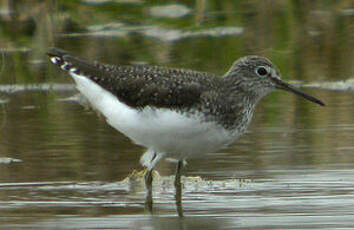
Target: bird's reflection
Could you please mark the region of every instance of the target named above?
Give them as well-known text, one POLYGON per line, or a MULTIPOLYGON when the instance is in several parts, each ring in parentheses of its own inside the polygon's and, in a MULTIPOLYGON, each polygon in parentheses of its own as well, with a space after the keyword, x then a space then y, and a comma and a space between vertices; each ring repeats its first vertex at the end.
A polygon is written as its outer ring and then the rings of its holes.
MULTIPOLYGON (((175 198, 176 210, 179 217, 184 217, 183 211, 181 193, 182 195, 182 190, 181 186, 177 187, 176 188, 175 198)), ((153 213, 153 201, 152 194, 151 192, 147 193, 149 192, 146 193, 145 206, 145 211, 150 214, 152 215, 153 213)))

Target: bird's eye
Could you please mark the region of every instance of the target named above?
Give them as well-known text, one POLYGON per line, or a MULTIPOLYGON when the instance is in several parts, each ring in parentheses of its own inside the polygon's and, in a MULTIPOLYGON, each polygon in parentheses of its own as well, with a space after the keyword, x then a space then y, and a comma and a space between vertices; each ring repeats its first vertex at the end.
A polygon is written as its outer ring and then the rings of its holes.
POLYGON ((256 70, 256 73, 261 76, 263 76, 267 74, 268 74, 268 72, 266 68, 262 66, 260 67, 256 70))

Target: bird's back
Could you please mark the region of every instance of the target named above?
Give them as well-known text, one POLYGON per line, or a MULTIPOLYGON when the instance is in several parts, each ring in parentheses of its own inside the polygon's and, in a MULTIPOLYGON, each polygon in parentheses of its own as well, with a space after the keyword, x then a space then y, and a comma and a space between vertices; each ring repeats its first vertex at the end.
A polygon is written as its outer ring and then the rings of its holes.
POLYGON ((85 76, 105 89, 110 92, 118 98, 124 103, 133 108, 143 108, 147 106, 159 108, 164 108, 187 109, 199 103, 202 93, 218 86, 221 80, 218 76, 208 73, 188 70, 146 65, 132 65, 128 66, 120 65, 109 65, 88 61, 71 55, 67 52, 56 48, 51 48, 48 54, 53 60, 57 60, 55 64, 59 66, 63 69, 72 73, 85 76))

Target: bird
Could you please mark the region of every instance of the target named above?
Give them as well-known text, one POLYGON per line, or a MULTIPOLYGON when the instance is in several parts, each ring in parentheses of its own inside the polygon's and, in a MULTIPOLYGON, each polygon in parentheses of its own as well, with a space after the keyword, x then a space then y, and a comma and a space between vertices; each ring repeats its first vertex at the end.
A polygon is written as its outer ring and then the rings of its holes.
POLYGON ((201 157, 206 153, 214 152, 226 147, 235 142, 240 136, 244 134, 251 121, 256 106, 260 100, 273 91, 278 89, 291 92, 321 106, 325 105, 322 101, 301 91, 296 87, 282 80, 278 69, 265 57, 253 55, 242 57, 236 60, 224 75, 219 75, 191 70, 148 65, 111 65, 85 59, 73 55, 69 52, 52 46, 47 53, 51 62, 70 74, 74 81, 79 92, 88 100, 92 107, 99 111, 105 118, 109 125, 125 135, 136 144, 147 148, 146 152, 141 156, 140 163, 147 168, 145 176, 146 197, 145 204, 152 210, 152 173, 158 162, 165 158, 172 158, 176 160, 177 164, 174 184, 176 189, 175 196, 177 206, 181 205, 181 171, 187 159, 201 157))

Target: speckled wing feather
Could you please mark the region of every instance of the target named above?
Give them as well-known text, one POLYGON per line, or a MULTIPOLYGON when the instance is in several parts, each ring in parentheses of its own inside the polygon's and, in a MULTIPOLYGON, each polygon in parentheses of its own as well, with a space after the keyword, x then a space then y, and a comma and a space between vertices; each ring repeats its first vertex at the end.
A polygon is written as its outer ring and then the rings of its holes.
POLYGON ((54 63, 62 69, 76 74, 86 76, 96 83, 116 96, 124 103, 135 108, 143 108, 147 106, 153 106, 159 108, 166 108, 187 109, 194 105, 200 104, 200 97, 205 91, 210 89, 217 84, 219 78, 212 74, 194 71, 153 66, 143 65, 121 66, 106 65, 101 63, 88 61, 74 56, 63 50, 55 48, 50 48, 48 54, 54 63))

